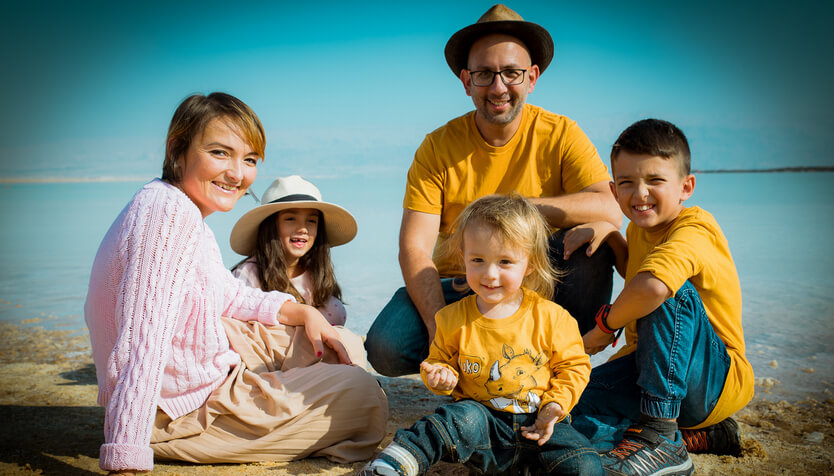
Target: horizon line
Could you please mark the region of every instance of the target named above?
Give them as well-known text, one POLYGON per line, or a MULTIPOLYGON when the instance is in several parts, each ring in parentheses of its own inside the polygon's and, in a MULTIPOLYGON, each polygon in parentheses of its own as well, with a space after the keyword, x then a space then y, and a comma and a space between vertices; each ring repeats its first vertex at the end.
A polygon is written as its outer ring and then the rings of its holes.
MULTIPOLYGON (((133 182, 148 181, 158 177, 154 176, 101 176, 99 177, 0 177, 0 184, 52 183, 102 183, 133 182)), ((792 166, 790 167, 777 167, 757 169, 700 169, 692 170, 692 174, 736 173, 812 172, 829 172, 834 171, 834 166, 792 166)))

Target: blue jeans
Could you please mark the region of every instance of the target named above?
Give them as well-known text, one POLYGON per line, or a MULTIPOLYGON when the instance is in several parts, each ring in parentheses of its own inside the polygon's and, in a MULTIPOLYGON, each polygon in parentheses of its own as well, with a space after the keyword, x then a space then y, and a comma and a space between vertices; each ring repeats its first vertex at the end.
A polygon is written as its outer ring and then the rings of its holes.
POLYGON ((730 363, 725 345, 715 332, 708 318, 697 290, 687 281, 672 298, 667 299, 659 308, 637 321, 638 344, 636 352, 601 365, 592 370, 590 381, 573 411, 573 426, 589 438, 597 450, 606 451, 622 438, 622 432, 642 414, 652 417, 677 420, 679 426, 684 428, 697 425, 707 418, 721 394, 730 363))
MULTIPOLYGON (((375 370, 383 375, 394 377, 419 372, 419 364, 427 357, 430 344, 425 326, 416 308, 408 296, 406 288, 399 288, 376 318, 368 332, 365 343, 369 361, 375 370)), ((550 257, 555 266, 567 273, 557 285, 553 301, 563 306, 578 322, 582 335, 595 326, 594 316, 601 305, 610 303, 613 283, 614 252, 605 244, 591 257, 587 257, 584 246, 575 252, 568 261, 562 260, 564 230, 560 230, 550 236, 550 257)), ((445 301, 447 305, 459 300, 472 292, 462 293, 452 290, 452 279, 441 279, 445 301)))
MULTIPOLYGON (((546 444, 541 446, 521 436, 520 427, 532 425, 537 414, 516 414, 492 410, 474 400, 464 400, 440 406, 434 413, 419 420, 411 428, 398 430, 393 440, 414 455, 419 464, 420 474, 425 474, 430 466, 440 461, 462 463, 479 472, 489 474, 509 473, 523 465, 531 469, 533 474, 602 475, 603 471, 598 453, 590 448, 588 440, 565 421, 555 424, 553 434, 546 444)), ((388 455, 384 453, 377 456, 402 471, 400 464, 388 455)))

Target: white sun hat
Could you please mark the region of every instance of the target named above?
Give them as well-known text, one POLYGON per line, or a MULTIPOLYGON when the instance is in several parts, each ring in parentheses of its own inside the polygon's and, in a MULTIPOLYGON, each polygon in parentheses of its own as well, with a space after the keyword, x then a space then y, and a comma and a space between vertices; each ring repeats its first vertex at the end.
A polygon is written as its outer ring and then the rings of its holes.
POLYGON ((264 193, 261 199, 261 205, 243 215, 236 223, 231 233, 230 244, 232 248, 236 253, 246 256, 251 256, 256 246, 258 229, 261 223, 271 215, 285 209, 298 208, 310 208, 319 210, 322 214, 328 241, 331 246, 339 246, 352 240, 357 232, 357 225, 353 216, 345 209, 337 205, 322 201, 322 197, 318 188, 310 182, 297 175, 277 178, 264 193))

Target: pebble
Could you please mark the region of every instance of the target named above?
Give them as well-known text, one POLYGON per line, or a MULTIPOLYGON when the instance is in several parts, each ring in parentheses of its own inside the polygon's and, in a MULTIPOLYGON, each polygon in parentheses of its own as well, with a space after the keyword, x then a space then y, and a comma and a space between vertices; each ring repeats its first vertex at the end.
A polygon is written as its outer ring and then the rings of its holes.
POLYGON ((805 368, 807 369, 803 369, 803 372, 811 374, 811 373, 815 373, 815 369, 813 368, 805 368))
POLYGON ((773 360, 768 364, 773 368, 778 368, 778 361, 774 360, 773 360))
POLYGON ((805 440, 814 443, 820 443, 822 442, 824 437, 823 433, 819 432, 813 432, 806 435, 805 440))

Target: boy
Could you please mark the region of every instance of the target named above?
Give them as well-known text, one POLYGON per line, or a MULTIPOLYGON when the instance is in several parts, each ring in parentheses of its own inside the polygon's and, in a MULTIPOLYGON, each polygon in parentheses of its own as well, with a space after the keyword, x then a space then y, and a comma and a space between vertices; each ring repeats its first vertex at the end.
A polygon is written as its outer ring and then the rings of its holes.
POLYGON ((690 439, 710 439, 713 452, 739 453, 738 426, 729 417, 748 403, 753 396, 753 370, 746 359, 741 320, 741 294, 738 276, 726 239, 714 218, 701 208, 682 206, 694 191, 695 177, 690 174, 690 150, 684 134, 672 123, 649 118, 632 125, 621 134, 611 151, 612 192, 629 221, 626 241, 610 223, 592 223, 567 232, 566 257, 586 241, 589 255, 606 240, 616 252, 618 270, 625 278, 625 287, 612 306, 604 306, 596 316, 597 326, 582 337, 587 351, 593 355, 611 344, 620 329, 625 328, 627 343, 610 361, 592 370, 591 381, 574 410, 575 426, 597 443, 618 440, 625 425, 610 424, 621 419, 629 424, 616 447, 602 456, 607 474, 691 474, 693 467, 678 427, 704 429, 689 433, 690 439))

